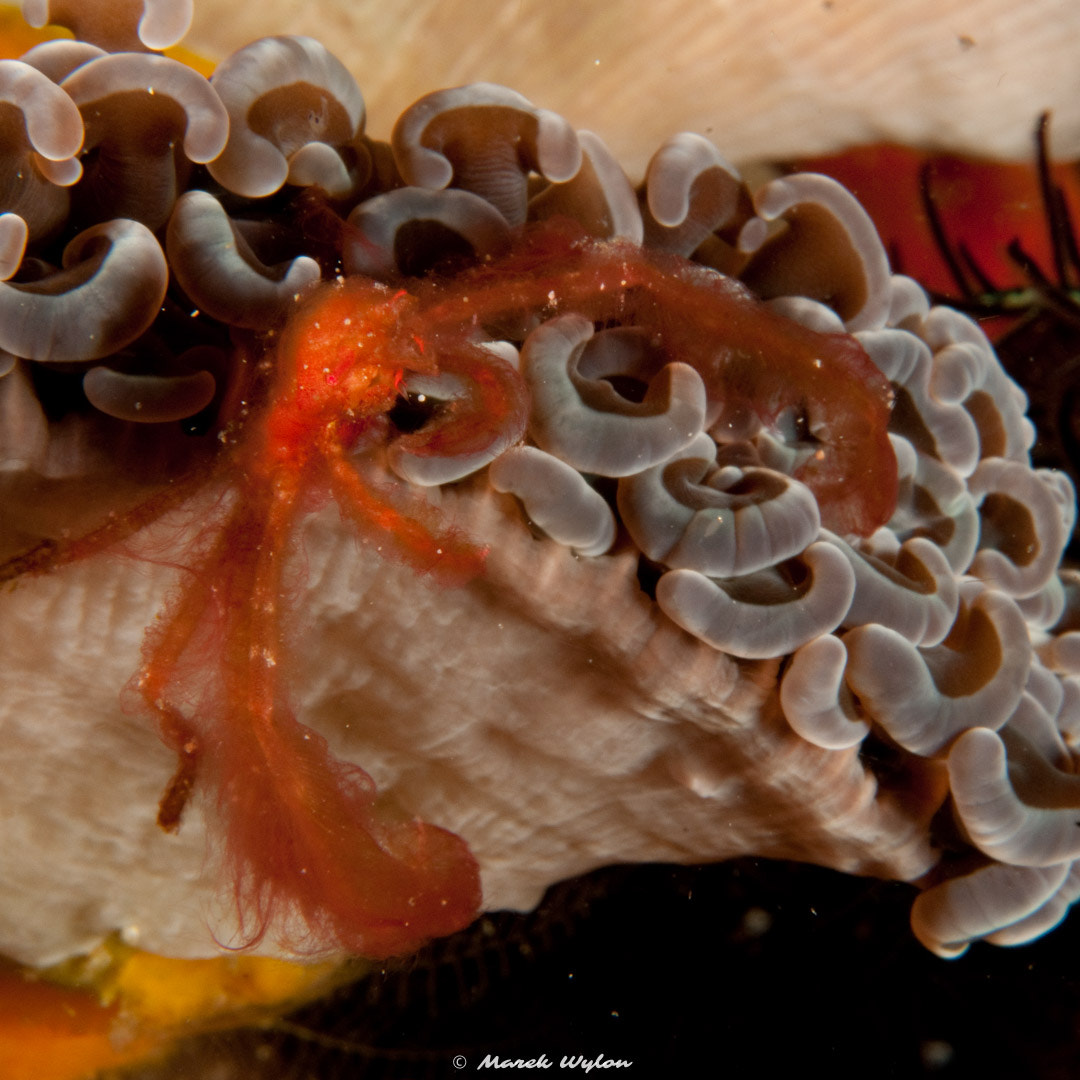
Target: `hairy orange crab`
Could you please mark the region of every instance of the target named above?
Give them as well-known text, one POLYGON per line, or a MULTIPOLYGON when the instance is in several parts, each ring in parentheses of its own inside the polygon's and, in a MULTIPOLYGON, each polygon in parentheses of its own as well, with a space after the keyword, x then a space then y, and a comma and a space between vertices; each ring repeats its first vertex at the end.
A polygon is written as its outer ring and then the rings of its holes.
POLYGON ((112 547, 204 484, 221 490, 196 538, 175 558, 185 572, 170 601, 146 635, 142 667, 129 688, 180 760, 158 808, 161 828, 175 830, 195 783, 213 784, 246 945, 261 939, 280 914, 293 944, 373 955, 396 954, 467 924, 480 907, 478 868, 463 841, 440 828, 403 818, 380 805, 368 774, 333 757, 324 740, 296 719, 281 672, 290 614, 289 542, 299 521, 329 494, 365 541, 449 588, 483 572, 483 552, 421 500, 367 479, 357 463, 394 447, 420 457, 493 455, 522 439, 529 400, 519 373, 482 346, 492 335, 567 311, 643 329, 666 357, 691 364, 724 411, 772 419, 786 406, 814 412, 821 447, 800 469, 834 528, 866 534, 888 519, 895 501, 896 469, 886 432, 891 391, 853 338, 821 334, 770 313, 739 284, 678 258, 651 255, 625 242, 596 242, 559 223, 525 230, 514 251, 448 278, 407 282, 397 290, 357 276, 318 287, 302 302, 265 360, 264 400, 226 441, 211 473, 189 478, 96 532, 70 541, 52 542, 6 565, 4 577, 41 572, 112 547), (460 389, 418 431, 401 435, 388 417, 409 376, 452 376, 460 389))

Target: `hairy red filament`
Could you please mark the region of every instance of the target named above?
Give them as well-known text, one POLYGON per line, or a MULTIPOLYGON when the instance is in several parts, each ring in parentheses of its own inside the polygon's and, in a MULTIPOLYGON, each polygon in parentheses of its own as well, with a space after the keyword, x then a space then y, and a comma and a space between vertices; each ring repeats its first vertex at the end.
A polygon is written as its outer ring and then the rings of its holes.
POLYGON ((866 535, 889 520, 895 507, 898 485, 895 458, 887 432, 893 397, 891 387, 855 339, 845 334, 821 334, 770 311, 735 282, 675 257, 651 254, 628 243, 603 243, 583 240, 563 228, 534 230, 510 255, 475 268, 447 283, 430 284, 422 294, 423 308, 419 316, 431 337, 456 333, 462 325, 496 328, 541 312, 551 315, 575 311, 596 321, 641 326, 672 359, 692 364, 702 375, 711 398, 723 403, 723 416, 749 412, 768 423, 787 407, 804 416, 809 434, 821 445, 796 474, 816 493, 825 525, 838 532, 866 535))

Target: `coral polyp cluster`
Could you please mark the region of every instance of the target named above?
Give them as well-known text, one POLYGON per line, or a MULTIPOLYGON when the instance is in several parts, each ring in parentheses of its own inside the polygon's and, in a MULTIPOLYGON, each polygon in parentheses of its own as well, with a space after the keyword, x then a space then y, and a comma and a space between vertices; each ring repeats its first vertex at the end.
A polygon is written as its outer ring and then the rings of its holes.
MULTIPOLYGON (((821 175, 794 174, 752 190, 707 139, 684 133, 660 146, 636 189, 598 139, 504 88, 483 84, 432 93, 405 111, 387 144, 368 137, 360 89, 332 54, 311 39, 267 38, 238 51, 208 81, 168 58, 66 41, 0 65, 25 118, 25 160, 49 214, 34 218, 17 185, 1 192, 9 278, 0 288, 0 344, 11 356, 3 406, 21 421, 4 432, 8 472, 49 476, 86 467, 103 430, 113 432, 119 453, 98 471, 122 473, 131 445, 152 446, 162 462, 153 493, 92 527, 68 527, 24 546, 0 571, 16 584, 124 553, 179 566, 179 576, 145 639, 127 703, 154 723, 179 762, 157 809, 160 826, 175 832, 199 792, 215 820, 238 906, 238 944, 273 943, 387 956, 464 925, 481 907, 481 886, 525 896, 544 869, 507 864, 506 761, 527 788, 541 756, 527 694, 509 692, 501 720, 477 721, 468 745, 443 736, 472 719, 437 701, 419 765, 376 715, 353 718, 388 742, 377 768, 339 756, 292 696, 308 551, 297 540, 329 503, 389 576, 407 572, 447 615, 414 633, 458 648, 454 612, 507 613, 506 651, 535 652, 536 634, 595 652, 610 701, 588 680, 576 707, 607 718, 608 753, 586 752, 560 724, 549 729, 568 768, 535 841, 564 851, 563 874, 616 858, 784 855, 923 883, 913 925, 927 946, 951 956, 979 937, 1010 944, 1042 933, 1075 897, 1076 742, 1080 737, 1080 582, 1059 564, 1075 520, 1075 494, 1063 473, 1031 468, 1026 400, 975 323, 893 273, 868 217, 849 192, 821 175), (640 833, 640 849, 601 839, 587 822, 608 805, 607 837, 640 833), (424 809, 422 768, 432 768, 435 815, 424 809), (664 809, 655 820, 618 813, 650 802, 664 809), (186 523, 165 554, 162 539, 172 521, 186 523), (68 126, 50 138, 40 132, 51 115, 68 126)), ((560 671, 523 672, 547 693, 560 671)))

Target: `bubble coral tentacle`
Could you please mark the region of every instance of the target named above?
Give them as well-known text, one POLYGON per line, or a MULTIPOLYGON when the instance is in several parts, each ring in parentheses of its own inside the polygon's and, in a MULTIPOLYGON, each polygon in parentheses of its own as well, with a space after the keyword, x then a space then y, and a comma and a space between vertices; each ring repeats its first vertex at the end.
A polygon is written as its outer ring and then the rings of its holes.
POLYGON ((805 579, 797 585, 776 572, 765 571, 754 581, 754 575, 719 581, 693 570, 675 569, 663 575, 657 585, 657 602, 672 621, 721 651, 752 660, 785 654, 838 627, 850 605, 856 584, 849 562, 833 544, 815 541, 791 561, 801 568, 805 579))
POLYGON ((264 331, 282 323, 304 291, 321 279, 321 271, 315 259, 302 255, 273 267, 264 264, 216 198, 208 192, 192 189, 179 198, 169 219, 166 235, 166 249, 173 274, 186 293, 204 312, 233 326, 264 331))
POLYGON ((391 138, 396 163, 407 183, 438 189, 451 184, 482 196, 499 210, 511 226, 521 226, 527 217, 527 177, 532 170, 555 182, 571 181, 581 167, 582 151, 576 133, 564 119, 551 112, 537 108, 513 90, 493 84, 477 83, 426 95, 408 108, 396 122, 391 138))
POLYGON ((190 417, 209 405, 217 389, 213 374, 205 370, 175 375, 127 373, 102 365, 90 369, 83 378, 82 386, 89 402, 105 414, 133 422, 158 423, 190 417))
POLYGON ((1001 735, 979 727, 968 730, 958 739, 949 754, 950 784, 956 811, 973 843, 984 853, 1001 862, 1018 866, 1049 866, 1080 859, 1078 816, 1080 805, 1080 778, 1051 769, 1021 735, 1006 732, 1010 750, 1001 735), (1031 805, 1019 799, 1014 784, 1025 781, 1037 790, 1031 795, 1044 805, 1031 805), (1024 774, 1015 782, 1011 777, 1019 768, 1024 774))
POLYGON ((645 397, 639 404, 626 401, 606 382, 582 379, 576 368, 583 349, 593 334, 592 323, 584 317, 570 314, 550 320, 528 337, 520 360, 534 400, 530 433, 541 448, 554 453, 581 471, 608 476, 624 476, 666 461, 700 431, 705 420, 706 398, 705 386, 697 372, 686 364, 666 364, 649 384, 645 397))
MULTIPOLYGON (((750 192, 738 172, 708 140, 697 134, 685 132, 671 137, 658 148, 650 160, 645 174, 643 206, 645 242, 648 246, 689 257, 708 240, 717 245, 726 242, 729 264, 737 265, 734 244, 738 231, 754 215, 750 192)), ((730 265, 717 267, 730 273, 730 265)), ((746 262, 743 254, 737 261, 746 262)))
POLYGON ((984 940, 996 945, 1011 946, 1027 944, 1053 929, 1064 919, 1071 905, 1080 899, 1080 864, 1074 862, 1070 865, 1068 875, 1059 887, 1042 905, 1025 917, 992 933, 988 933, 984 940))
POLYGON ((542 220, 555 216, 569 217, 580 223, 590 235, 600 239, 624 239, 636 244, 643 242, 643 223, 631 183, 600 137, 589 131, 578 131, 577 136, 582 152, 582 164, 574 176, 567 180, 551 183, 539 193, 531 197, 528 204, 529 220, 542 220))
POLYGON ((447 232, 452 234, 479 256, 501 254, 510 246, 510 229, 500 212, 488 201, 470 192, 457 189, 429 189, 407 186, 376 195, 358 204, 349 214, 348 223, 354 231, 347 234, 343 257, 344 270, 350 274, 362 274, 382 280, 393 280, 405 275, 414 276, 429 268, 431 261, 445 254, 447 232))
POLYGON ((700 434, 689 445, 657 465, 642 470, 620 481, 618 492, 619 511, 639 548, 649 557, 674 569, 691 569, 713 577, 733 577, 758 571, 803 552, 817 537, 821 526, 817 502, 807 487, 773 470, 732 466, 716 468, 716 445, 708 435, 700 434))
MULTIPOLYGON (((771 181, 754 194, 758 216, 767 223, 782 219, 787 228, 769 236, 760 229, 761 243, 740 241, 740 248, 753 253, 743 275, 760 296, 800 295, 822 300, 838 312, 850 332, 883 328, 891 304, 890 275, 887 256, 871 219, 852 194, 839 183, 823 175, 804 173, 771 181)), ((743 238, 750 236, 749 224, 743 231, 743 238)))
POLYGON ((87 156, 84 180, 73 192, 77 216, 87 225, 112 218, 131 218, 156 231, 168 220, 192 163, 205 163, 220 157, 229 133, 229 117, 212 86, 192 69, 168 57, 146 53, 112 53, 81 64, 65 77, 60 86, 78 107, 87 129, 85 150, 95 152, 87 156))
MULTIPOLYGON (((22 219, 26 237, 35 240, 58 232, 68 214, 70 202, 69 188, 82 174, 77 156, 83 144, 84 128, 78 109, 67 94, 31 65, 19 60, 2 60, 0 64, 0 101, 17 115, 6 115, 0 127, 0 144, 3 148, 3 167, 0 171, 0 209, 22 219)), ((9 239, 5 244, 4 279, 13 276, 23 251, 12 252, 9 239)))
POLYGON ((114 52, 136 49, 161 50, 177 44, 188 31, 194 14, 194 0, 125 0, 121 3, 111 0, 23 0, 22 7, 23 16, 32 27, 40 27, 52 23, 67 27, 80 39, 114 52))
MULTIPOLYGON (((216 68, 210 84, 222 101, 230 119, 228 142, 209 164, 211 175, 226 189, 252 199, 274 194, 286 183, 302 179, 291 175, 293 159, 311 145, 331 150, 339 164, 323 175, 322 183, 335 196, 346 196, 366 179, 367 157, 357 164, 362 175, 351 175, 341 153, 358 148, 366 115, 363 98, 353 77, 325 46, 311 38, 279 36, 260 39, 234 53, 216 68)), ((308 168, 317 163, 308 157, 308 168)))
POLYGON ((845 680, 861 702, 896 742, 913 753, 926 756, 941 752, 959 735, 976 725, 995 729, 1004 724, 1019 702, 1031 662, 1031 646, 1022 616, 1010 598, 969 581, 961 586, 959 611, 949 634, 940 645, 919 649, 897 632, 875 622, 848 631, 843 638, 849 657, 845 680))
POLYGON ((493 462, 489 470, 489 480, 494 490, 513 494, 520 499, 529 518, 550 537, 586 556, 596 556, 606 553, 615 539, 616 521, 608 504, 578 471, 556 457, 531 446, 518 446, 510 449, 493 462))
POLYGON ((1070 869, 1069 864, 1038 868, 1020 867, 995 863, 969 874, 950 879, 923 892, 913 903, 911 922, 916 937, 929 949, 944 958, 953 959, 963 954, 972 942, 1019 923, 1042 908, 1064 884, 1070 869))
POLYGON ((64 267, 38 281, 0 283, 0 346, 16 355, 42 363, 68 363, 103 358, 133 341, 153 323, 164 297, 168 278, 168 265, 157 239, 143 224, 129 219, 117 219, 91 227, 78 234, 63 250, 64 267), (95 320, 87 325, 85 313, 95 320))
POLYGON ((914 537, 905 541, 891 557, 884 558, 854 547, 826 530, 822 533, 847 555, 855 573, 855 589, 852 603, 844 617, 847 625, 856 626, 872 623, 887 627, 919 646, 938 645, 952 629, 958 608, 959 596, 957 584, 945 556, 933 542, 923 537, 914 537))

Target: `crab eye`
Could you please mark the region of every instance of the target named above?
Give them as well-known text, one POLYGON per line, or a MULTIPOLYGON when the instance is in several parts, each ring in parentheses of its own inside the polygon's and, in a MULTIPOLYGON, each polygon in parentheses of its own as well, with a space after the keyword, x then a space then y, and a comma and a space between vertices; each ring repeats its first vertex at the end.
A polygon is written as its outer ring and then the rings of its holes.
POLYGON ((399 433, 410 434, 419 431, 435 417, 443 403, 425 393, 406 389, 397 399, 393 407, 388 414, 389 419, 399 433))

